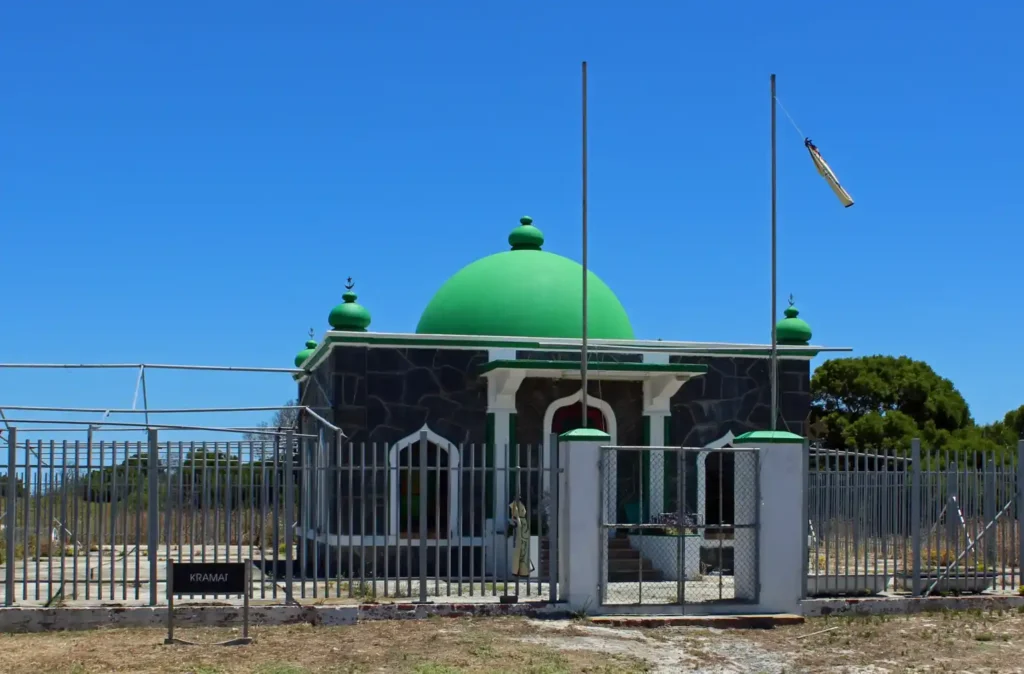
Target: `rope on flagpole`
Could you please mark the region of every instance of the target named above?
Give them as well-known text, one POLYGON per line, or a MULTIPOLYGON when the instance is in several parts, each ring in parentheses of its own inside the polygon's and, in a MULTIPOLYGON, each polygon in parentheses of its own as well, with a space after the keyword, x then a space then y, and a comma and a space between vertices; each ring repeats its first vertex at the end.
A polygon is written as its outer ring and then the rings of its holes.
POLYGON ((778 105, 782 110, 792 125, 799 135, 802 140, 806 138, 806 137, 793 118, 777 96, 776 95, 775 100, 778 105))

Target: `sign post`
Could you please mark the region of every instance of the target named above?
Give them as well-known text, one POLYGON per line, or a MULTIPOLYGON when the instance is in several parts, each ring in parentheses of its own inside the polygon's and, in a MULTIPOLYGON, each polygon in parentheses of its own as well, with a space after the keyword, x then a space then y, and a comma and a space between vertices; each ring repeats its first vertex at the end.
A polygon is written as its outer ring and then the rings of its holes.
POLYGON ((196 645, 198 644, 174 638, 174 597, 178 595, 183 596, 206 595, 243 595, 243 628, 242 637, 213 645, 231 646, 252 644, 252 640, 249 636, 249 591, 251 584, 251 565, 248 559, 244 562, 176 563, 168 557, 167 568, 168 634, 164 644, 171 645, 196 645))

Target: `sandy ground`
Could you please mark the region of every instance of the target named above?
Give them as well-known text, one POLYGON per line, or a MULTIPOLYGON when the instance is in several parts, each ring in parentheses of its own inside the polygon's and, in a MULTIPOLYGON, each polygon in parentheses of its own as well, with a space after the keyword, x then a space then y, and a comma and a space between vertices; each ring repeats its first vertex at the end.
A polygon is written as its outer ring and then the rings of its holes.
MULTIPOLYGON (((109 672, 167 672, 205 674, 302 674, 316 672, 409 672, 421 674, 507 672, 539 674, 668 672, 741 673, 826 672, 866 674, 889 672, 1024 672, 1024 612, 1007 613, 941 613, 906 617, 818 619, 801 626, 759 631, 723 631, 693 628, 628 629, 595 626, 583 620, 545 621, 510 618, 444 619, 368 622, 346 627, 292 626, 254 629, 255 644, 243 647, 163 646, 161 630, 102 630, 90 632, 0 636, 0 672, 46 672, 50 674, 109 672)), ((231 630, 181 630, 178 637, 209 643, 238 635, 231 630)))

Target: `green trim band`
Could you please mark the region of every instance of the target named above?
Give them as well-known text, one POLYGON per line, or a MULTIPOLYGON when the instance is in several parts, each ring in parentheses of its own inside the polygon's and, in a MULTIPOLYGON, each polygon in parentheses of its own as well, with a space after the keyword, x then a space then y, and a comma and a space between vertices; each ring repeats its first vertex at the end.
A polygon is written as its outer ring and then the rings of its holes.
MULTIPOLYGON (((669 374, 684 373, 705 374, 708 369, 707 365, 678 363, 670 364, 638 363, 626 362, 588 362, 588 371, 597 372, 619 372, 662 373, 669 374)), ((571 370, 575 371, 580 369, 580 361, 530 360, 523 360, 499 360, 491 361, 482 365, 479 371, 485 373, 501 369, 571 370)))
MULTIPOLYGON (((355 333, 329 332, 301 367, 308 373, 324 360, 334 345, 366 346, 370 348, 381 347, 442 348, 465 349, 502 349, 552 351, 579 351, 581 340, 545 340, 511 337, 436 336, 395 333, 355 333)), ((649 340, 593 340, 590 345, 594 352, 629 353, 621 347, 636 349, 631 353, 666 352, 674 355, 715 356, 729 357, 742 356, 769 357, 771 352, 770 346, 752 345, 738 345, 734 348, 727 344, 710 343, 706 345, 699 343, 653 341, 649 340), (602 350, 602 346, 617 348, 602 350)), ((777 350, 781 359, 810 359, 824 352, 848 352, 853 350, 847 347, 797 347, 780 345, 777 350)), ((301 373, 293 376, 297 379, 307 375, 301 373)))
POLYGON ((768 430, 766 431, 750 431, 734 438, 734 443, 757 444, 804 444, 805 438, 801 436, 787 431, 776 430, 772 431, 768 430))
POLYGON ((609 434, 597 429, 587 428, 580 428, 563 433, 559 436, 559 440, 563 442, 608 442, 612 438, 609 434))

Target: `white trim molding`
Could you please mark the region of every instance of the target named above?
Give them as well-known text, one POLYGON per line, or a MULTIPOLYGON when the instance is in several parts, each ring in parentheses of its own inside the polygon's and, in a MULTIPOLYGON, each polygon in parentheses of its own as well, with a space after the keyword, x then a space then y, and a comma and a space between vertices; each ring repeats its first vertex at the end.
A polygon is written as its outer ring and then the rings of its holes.
POLYGON ((488 411, 507 410, 514 413, 516 409, 516 393, 527 375, 527 370, 508 369, 495 372, 487 377, 488 411))
MULTIPOLYGON (((698 452, 696 461, 697 481, 697 510, 698 524, 705 525, 707 492, 706 488, 707 480, 707 471, 706 460, 709 454, 717 450, 730 447, 735 439, 735 435, 730 431, 716 440, 706 444, 702 451, 698 452)), ((732 545, 732 541, 718 541, 728 547, 732 545)), ((702 532, 707 530, 702 528, 702 532)))
MULTIPOLYGON (((440 450, 447 451, 450 468, 457 469, 460 464, 460 453, 457 446, 424 425, 420 430, 398 441, 389 449, 388 464, 392 478, 389 482, 390 516, 388 526, 388 535, 398 537, 400 530, 399 516, 400 506, 399 490, 400 486, 398 460, 401 450, 417 445, 425 432, 428 444, 433 444, 440 450)), ((459 512, 458 504, 460 496, 459 471, 449 469, 448 502, 448 537, 456 535, 461 528, 457 519, 459 512)))
POLYGON ((673 374, 664 374, 651 377, 642 381, 643 391, 643 414, 670 413, 670 401, 689 377, 683 377, 673 374))
MULTIPOLYGON (((550 438, 555 413, 560 409, 582 401, 582 388, 571 395, 553 401, 545 410, 543 425, 546 439, 550 438)), ((607 425, 606 431, 611 437, 609 445, 617 445, 617 422, 615 414, 611 406, 603 400, 594 396, 588 395, 588 405, 597 408, 604 414, 607 425)))
MULTIPOLYGON (((556 400, 549 404, 544 414, 543 427, 543 450, 547 467, 552 465, 552 426, 555 414, 560 409, 582 401, 582 389, 568 396, 556 400)), ((613 409, 607 402, 595 396, 588 395, 588 405, 600 410, 604 416, 607 427, 606 432, 610 435, 609 445, 617 445, 617 420, 613 409)), ((545 470, 543 476, 543 488, 545 492, 550 491, 550 472, 545 470)), ((611 457, 610 470, 615 471, 616 467, 614 452, 611 457)), ((614 483, 611 484, 611 503, 615 503, 614 483)), ((565 455, 559 455, 559 465, 565 467, 565 455)))

